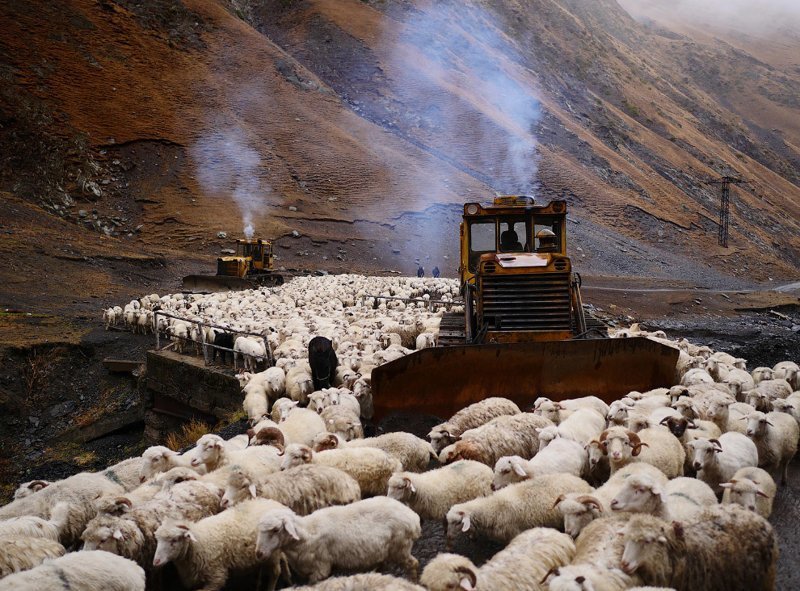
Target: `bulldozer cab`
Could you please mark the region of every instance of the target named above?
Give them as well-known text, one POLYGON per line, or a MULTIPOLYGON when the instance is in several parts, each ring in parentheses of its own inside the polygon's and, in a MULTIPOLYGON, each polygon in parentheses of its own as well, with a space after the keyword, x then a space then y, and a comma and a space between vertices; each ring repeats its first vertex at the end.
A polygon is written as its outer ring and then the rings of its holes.
POLYGON ((461 278, 468 312, 465 318, 467 336, 471 342, 524 342, 567 339, 573 335, 576 326, 575 315, 580 314, 573 289, 570 260, 566 255, 566 202, 556 201, 537 206, 532 198, 524 196, 501 196, 488 206, 472 203, 465 204, 461 232, 461 278))
MULTIPOLYGON (((485 206, 475 203, 465 204, 461 231, 461 262, 460 271, 462 283, 474 283, 481 258, 485 255, 495 255, 505 253, 549 253, 566 255, 566 234, 565 230, 566 206, 563 201, 554 201, 545 206, 536 206, 530 197, 505 196, 495 198, 493 206, 485 206)), ((538 258, 526 258, 530 261, 534 261, 538 258)))

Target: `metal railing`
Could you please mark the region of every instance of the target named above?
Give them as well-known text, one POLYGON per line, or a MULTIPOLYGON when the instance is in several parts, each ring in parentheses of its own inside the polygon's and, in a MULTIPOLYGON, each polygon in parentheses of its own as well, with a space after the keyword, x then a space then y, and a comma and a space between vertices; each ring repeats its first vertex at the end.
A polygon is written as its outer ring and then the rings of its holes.
POLYGON ((449 310, 453 306, 461 306, 465 304, 463 300, 448 301, 442 300, 433 300, 421 298, 406 298, 394 296, 372 295, 366 294, 361 296, 362 305, 365 304, 367 298, 372 298, 378 300, 394 300, 408 302, 420 302, 424 303, 426 308, 430 308, 435 305, 445 307, 449 310))
MULTIPOLYGON (((212 360, 210 360, 212 349, 216 349, 226 352, 231 352, 236 363, 236 352, 234 349, 225 347, 209 342, 205 340, 206 334, 202 328, 206 327, 237 335, 257 337, 263 339, 266 353, 265 360, 269 368, 274 364, 274 358, 269 341, 266 334, 255 333, 237 330, 205 322, 194 320, 158 310, 153 312, 154 316, 153 322, 156 339, 156 350, 162 350, 161 343, 161 332, 159 329, 158 317, 160 316, 177 320, 200 327, 199 333, 200 337, 200 342, 190 338, 185 339, 186 342, 199 344, 203 353, 205 365, 210 365, 212 360)), ((173 345, 172 341, 162 349, 173 345)))

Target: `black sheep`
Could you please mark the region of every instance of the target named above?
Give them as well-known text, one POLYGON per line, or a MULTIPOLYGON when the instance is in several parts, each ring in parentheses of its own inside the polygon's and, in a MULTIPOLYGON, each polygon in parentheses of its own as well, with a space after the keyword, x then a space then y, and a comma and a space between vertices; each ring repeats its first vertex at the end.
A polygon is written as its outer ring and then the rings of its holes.
MULTIPOLYGON (((228 349, 233 349, 235 334, 224 332, 220 332, 215 334, 214 345, 227 348, 228 349)), ((231 360, 233 360, 233 353, 229 351, 225 351, 214 347, 212 354, 212 362, 215 362, 218 353, 221 355, 222 362, 225 363, 226 355, 231 354, 231 360)))
POLYGON ((325 337, 317 336, 310 341, 308 347, 308 358, 312 373, 313 386, 315 391, 325 388, 331 387, 337 366, 338 366, 338 360, 331 341, 325 337))

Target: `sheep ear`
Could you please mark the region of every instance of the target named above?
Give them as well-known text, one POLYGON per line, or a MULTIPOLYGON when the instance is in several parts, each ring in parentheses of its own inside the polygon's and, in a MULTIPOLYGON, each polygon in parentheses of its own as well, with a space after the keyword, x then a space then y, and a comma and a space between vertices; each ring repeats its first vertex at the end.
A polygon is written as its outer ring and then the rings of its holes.
POLYGON ((296 541, 300 539, 293 520, 292 519, 284 521, 285 531, 296 541))
POLYGON ((462 519, 462 532, 465 532, 469 530, 470 526, 470 518, 468 515, 464 515, 462 519))
POLYGON ((728 488, 732 488, 733 484, 732 482, 726 482, 724 483, 720 483, 719 485, 720 487, 728 489, 728 488))
POLYGON ((657 538, 657 542, 661 544, 666 544, 667 542, 667 540, 665 536, 660 536, 657 538))
POLYGON ((542 429, 540 428, 535 428, 536 433, 539 434, 541 433, 542 429))
POLYGON ((256 485, 253 483, 251 483, 248 488, 248 489, 250 493, 253 498, 256 498, 257 495, 256 490, 256 485))
POLYGON ((466 577, 462 578, 459 584, 460 588, 466 591, 471 591, 475 590, 470 580, 466 577))
POLYGON ((197 538, 195 536, 191 531, 187 530, 184 535, 185 538, 191 541, 196 543, 197 542, 197 538))
POLYGON ((525 471, 521 465, 517 462, 513 462, 512 465, 514 471, 517 475, 521 477, 525 477, 527 475, 525 471))
POLYGON ((124 535, 120 529, 116 529, 113 534, 113 538, 117 540, 124 540, 124 535))
POLYGON ((412 493, 416 493, 416 489, 413 483, 410 478, 406 477, 405 480, 409 489, 410 489, 412 493))

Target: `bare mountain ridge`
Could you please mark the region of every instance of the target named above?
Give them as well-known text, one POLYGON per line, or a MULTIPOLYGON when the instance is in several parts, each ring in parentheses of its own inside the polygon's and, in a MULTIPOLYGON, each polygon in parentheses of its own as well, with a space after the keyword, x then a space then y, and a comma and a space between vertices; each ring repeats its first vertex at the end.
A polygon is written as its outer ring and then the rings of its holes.
POLYGON ((110 252, 136 250, 166 257, 167 275, 182 271, 174 255, 197 267, 224 243, 215 233, 240 234, 248 218, 258 234, 281 237, 281 263, 344 269, 412 269, 414 256, 449 257, 442 267, 455 272, 457 211, 463 200, 487 200, 493 192, 535 189, 545 198, 562 197, 571 202, 573 246, 581 246, 585 273, 675 276, 696 267, 696 278, 738 276, 751 280, 796 276, 800 254, 797 105, 798 74, 753 57, 740 47, 693 38, 686 32, 637 22, 614 1, 551 0, 459 3, 456 20, 447 4, 342 0, 279 2, 164 0, 144 5, 122 0, 73 0, 57 11, 44 2, 38 12, 15 0, 0 7, 2 76, 9 84, 2 97, 3 141, 16 153, 25 138, 35 137, 63 156, 47 169, 3 158, 2 188, 68 220, 75 251, 86 232, 97 231, 110 252), (700 181, 722 172, 740 173, 753 183, 733 192, 731 249, 716 247, 717 192, 700 181), (35 178, 53 181, 30 188, 13 176, 27 165, 35 178), (499 80, 520 99, 509 105, 492 88, 499 80), (535 137, 537 157, 513 163, 516 151, 529 155, 535 137))

